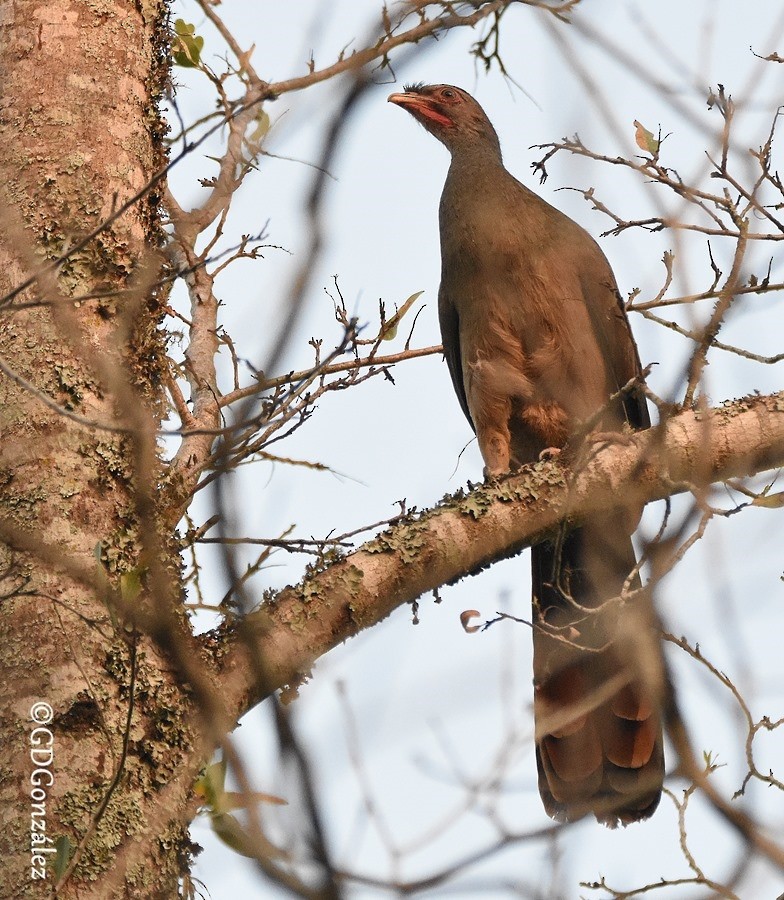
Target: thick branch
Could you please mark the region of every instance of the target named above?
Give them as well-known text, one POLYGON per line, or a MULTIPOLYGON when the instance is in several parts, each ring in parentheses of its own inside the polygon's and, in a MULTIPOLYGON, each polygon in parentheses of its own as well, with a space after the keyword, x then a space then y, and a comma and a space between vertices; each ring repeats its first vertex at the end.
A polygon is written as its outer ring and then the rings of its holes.
POLYGON ((231 635, 224 668, 226 705, 242 713, 267 692, 299 681, 321 655, 364 629, 376 624, 398 607, 537 542, 565 519, 577 522, 592 512, 617 507, 619 497, 629 504, 650 502, 691 488, 784 466, 784 392, 774 395, 742 399, 704 413, 688 411, 669 419, 665 424, 598 451, 589 464, 573 474, 559 461, 539 462, 506 479, 446 498, 439 506, 386 531, 346 557, 290 587, 245 620, 241 629, 231 635))

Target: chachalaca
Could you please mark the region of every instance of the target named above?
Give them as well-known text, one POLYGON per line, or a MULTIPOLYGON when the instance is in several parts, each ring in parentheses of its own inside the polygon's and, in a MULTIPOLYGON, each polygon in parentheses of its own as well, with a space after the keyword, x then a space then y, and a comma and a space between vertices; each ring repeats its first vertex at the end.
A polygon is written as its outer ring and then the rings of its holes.
MULTIPOLYGON (((444 353, 460 405, 476 434, 488 477, 496 477, 537 459, 548 449, 561 448, 593 417, 593 432, 609 433, 650 426, 645 396, 637 387, 620 393, 640 372, 639 357, 610 265, 595 241, 584 229, 517 181, 504 167, 498 136, 479 103, 454 85, 417 85, 391 95, 389 101, 405 109, 451 152, 451 162, 439 206, 442 265, 439 298, 439 316, 444 353)), ((648 680, 624 652, 611 611, 619 604, 605 602, 640 586, 631 536, 640 514, 620 506, 532 548, 534 701, 539 788, 547 814, 568 821, 590 813, 610 828, 650 817, 660 801, 664 770, 661 716, 648 680)))

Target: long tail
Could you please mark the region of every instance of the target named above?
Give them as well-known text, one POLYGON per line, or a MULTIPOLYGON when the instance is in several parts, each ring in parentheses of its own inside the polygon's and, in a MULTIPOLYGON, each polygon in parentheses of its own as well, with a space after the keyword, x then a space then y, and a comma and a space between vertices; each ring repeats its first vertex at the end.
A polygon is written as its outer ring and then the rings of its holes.
POLYGON ((590 813, 609 828, 648 818, 659 804, 664 776, 664 761, 661 717, 649 674, 642 672, 619 627, 620 604, 606 601, 617 597, 636 563, 628 525, 622 512, 589 522, 555 542, 546 542, 531 548, 534 616, 533 647, 535 696, 536 750, 540 794, 549 816, 566 822, 590 813))

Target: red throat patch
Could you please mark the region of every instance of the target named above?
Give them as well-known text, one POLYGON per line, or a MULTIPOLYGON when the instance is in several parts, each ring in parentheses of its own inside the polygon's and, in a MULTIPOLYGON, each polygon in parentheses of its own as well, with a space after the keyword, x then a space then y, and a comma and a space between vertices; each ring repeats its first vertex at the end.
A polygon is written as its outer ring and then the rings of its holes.
POLYGON ((453 121, 432 108, 423 105, 416 107, 416 111, 426 118, 427 118, 435 122, 444 127, 452 128, 454 125, 453 121))

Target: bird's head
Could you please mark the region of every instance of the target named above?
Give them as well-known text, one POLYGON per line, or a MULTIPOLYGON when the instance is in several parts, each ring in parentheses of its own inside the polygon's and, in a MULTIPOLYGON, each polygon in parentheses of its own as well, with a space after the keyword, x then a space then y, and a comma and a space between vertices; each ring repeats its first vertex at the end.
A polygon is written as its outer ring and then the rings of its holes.
POLYGON ((435 85, 412 84, 404 86, 403 93, 393 93, 388 97, 388 101, 404 108, 453 153, 463 148, 489 144, 500 153, 500 148, 496 132, 479 103, 467 92, 455 86, 443 84, 435 85))

